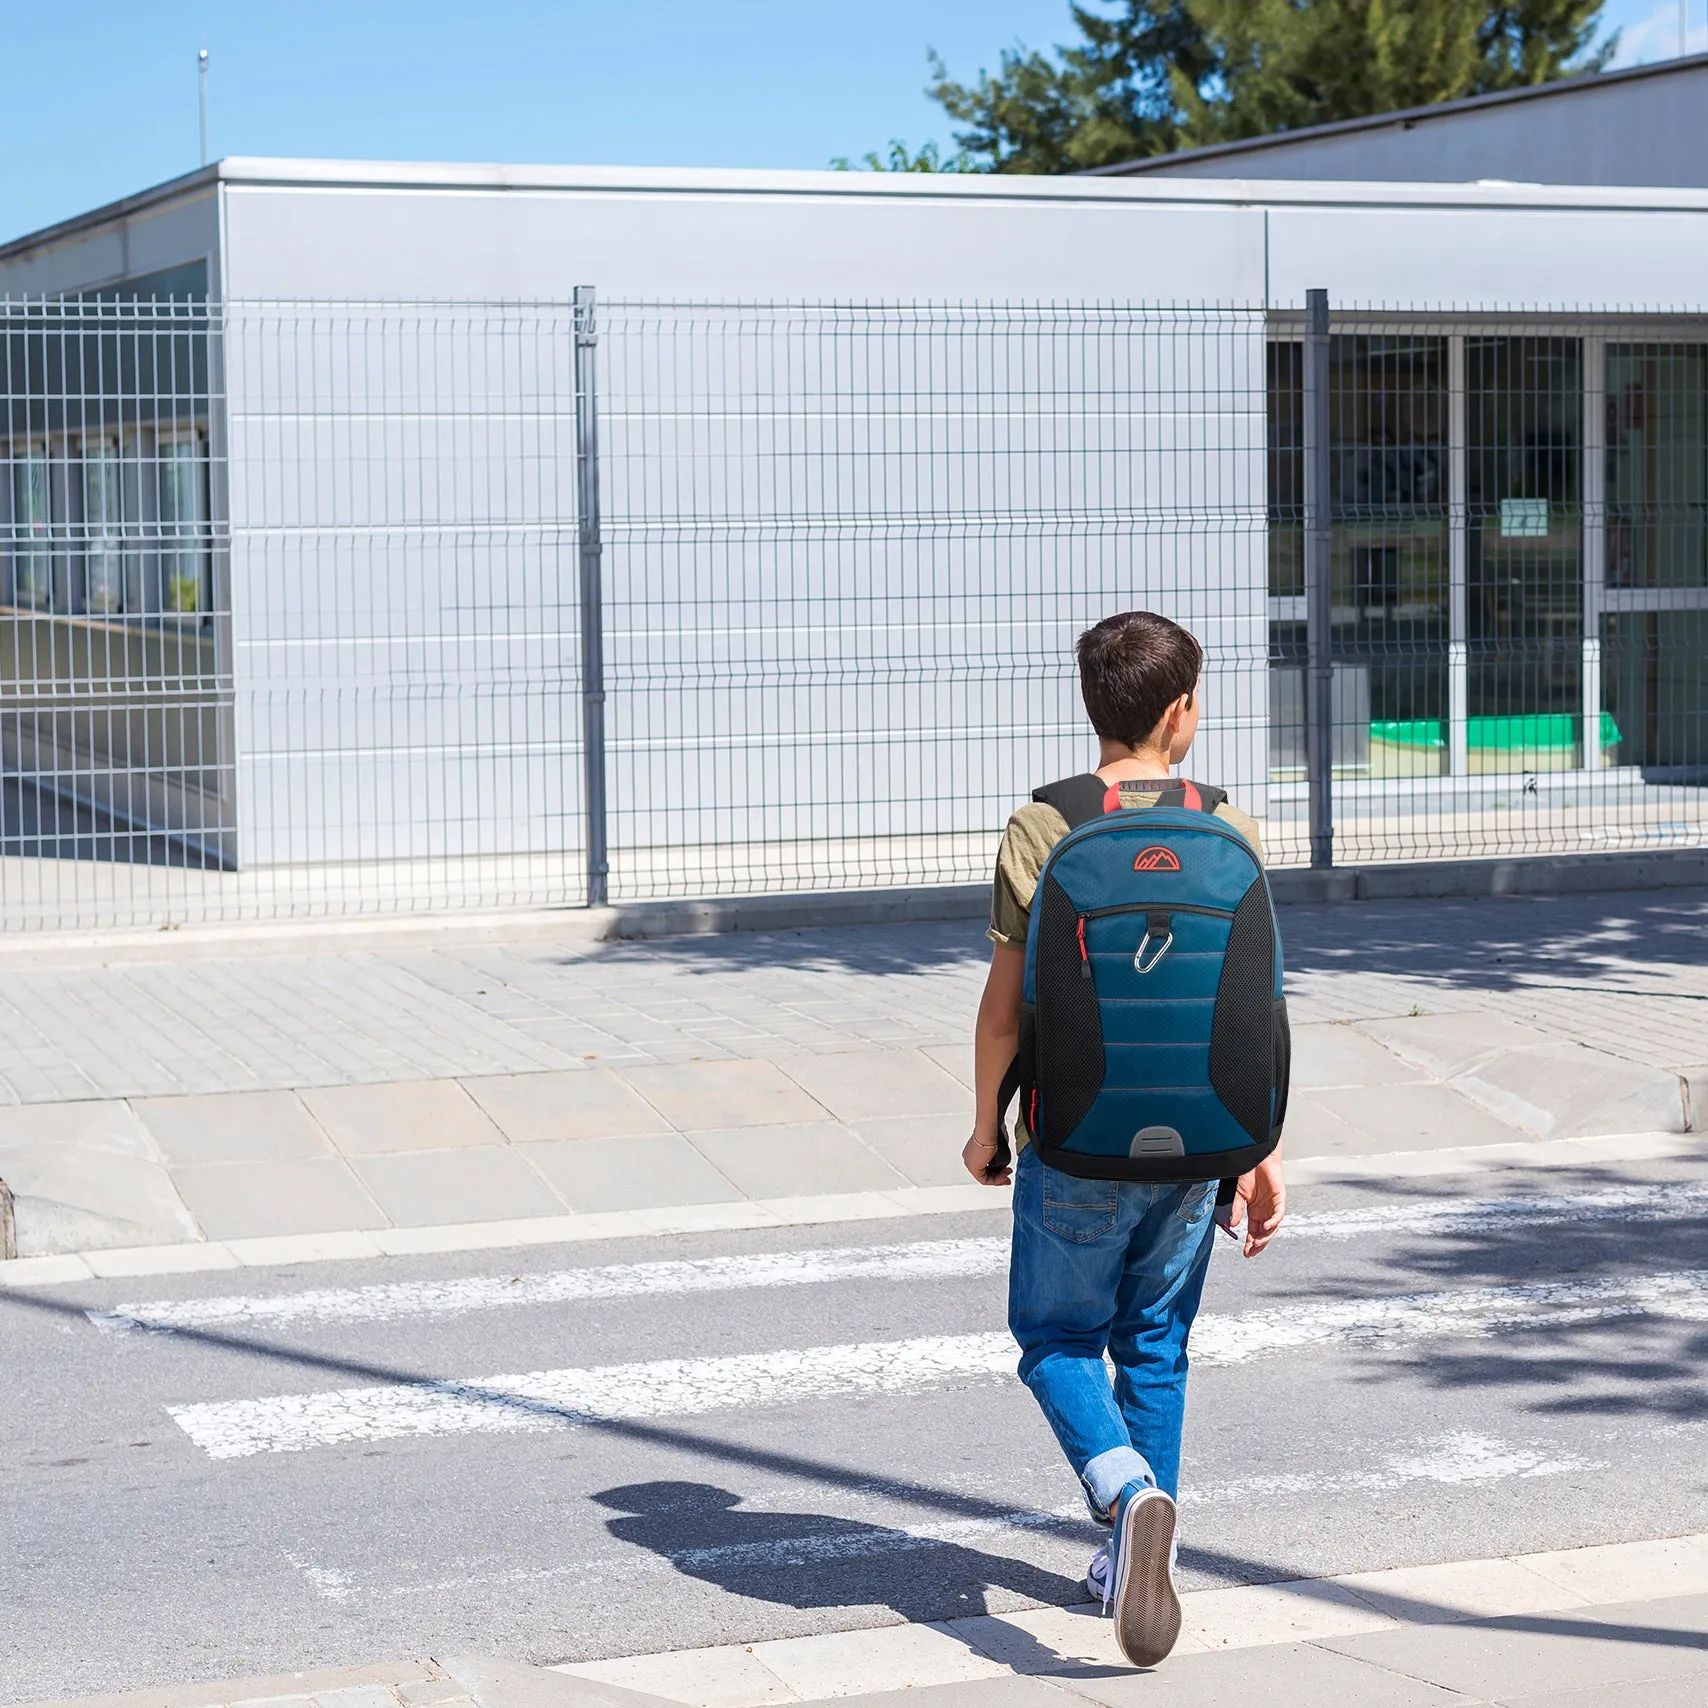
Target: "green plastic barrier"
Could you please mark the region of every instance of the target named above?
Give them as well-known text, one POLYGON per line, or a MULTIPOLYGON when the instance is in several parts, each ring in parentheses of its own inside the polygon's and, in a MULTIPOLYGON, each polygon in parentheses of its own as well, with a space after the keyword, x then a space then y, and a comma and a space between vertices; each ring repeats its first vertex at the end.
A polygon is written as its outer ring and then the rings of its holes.
MULTIPOLYGON (((1535 714, 1499 717, 1474 717, 1467 720, 1467 745, 1471 750, 1516 751, 1555 751, 1575 748, 1580 720, 1574 714, 1535 714)), ((1370 727, 1371 740, 1409 748, 1440 749, 1446 746, 1445 726, 1441 720, 1410 720, 1373 721, 1370 727)), ((1622 736, 1612 715, 1604 710, 1600 720, 1601 745, 1605 748, 1620 743, 1622 736)))

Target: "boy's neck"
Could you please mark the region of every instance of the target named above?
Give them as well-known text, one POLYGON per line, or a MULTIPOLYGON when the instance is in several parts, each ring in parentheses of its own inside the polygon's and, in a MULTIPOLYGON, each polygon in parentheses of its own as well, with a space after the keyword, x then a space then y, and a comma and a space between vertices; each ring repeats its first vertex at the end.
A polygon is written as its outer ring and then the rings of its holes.
POLYGON ((1106 783, 1112 784, 1130 780, 1172 780, 1173 773, 1168 754, 1159 748, 1146 747, 1130 748, 1118 742, 1105 740, 1100 743, 1100 761, 1096 774, 1106 783))

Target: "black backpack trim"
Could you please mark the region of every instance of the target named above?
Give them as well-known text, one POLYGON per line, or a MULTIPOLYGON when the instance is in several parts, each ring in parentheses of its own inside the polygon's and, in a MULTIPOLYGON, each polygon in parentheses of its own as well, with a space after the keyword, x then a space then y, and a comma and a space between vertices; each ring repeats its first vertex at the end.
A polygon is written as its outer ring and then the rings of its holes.
MULTIPOLYGON (((1120 784, 1107 784, 1093 772, 1060 780, 1032 791, 1032 800, 1053 806, 1066 821, 1070 831, 1119 808, 1120 784)), ((1156 806, 1201 810, 1212 815, 1229 798, 1223 789, 1184 781, 1162 783, 1156 806)))

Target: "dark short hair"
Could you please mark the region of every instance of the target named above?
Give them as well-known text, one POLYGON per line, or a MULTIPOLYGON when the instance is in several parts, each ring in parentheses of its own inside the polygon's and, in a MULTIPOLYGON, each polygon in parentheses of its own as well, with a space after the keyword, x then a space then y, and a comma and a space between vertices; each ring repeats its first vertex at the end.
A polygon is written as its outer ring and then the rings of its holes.
POLYGON ((1135 747, 1150 737, 1170 705, 1196 688, 1203 662, 1202 646, 1190 632, 1165 617, 1144 610, 1108 617, 1081 635, 1076 648, 1084 706, 1099 737, 1135 747))

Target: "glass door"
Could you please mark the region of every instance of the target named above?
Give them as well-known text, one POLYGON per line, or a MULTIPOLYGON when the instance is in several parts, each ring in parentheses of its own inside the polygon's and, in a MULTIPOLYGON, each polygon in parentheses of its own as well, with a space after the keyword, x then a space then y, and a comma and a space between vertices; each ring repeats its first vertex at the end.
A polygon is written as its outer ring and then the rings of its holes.
POLYGON ((1570 770, 1580 763, 1583 652, 1582 472, 1583 468, 1582 347, 1579 339, 1523 336, 1466 338, 1468 633, 1468 758, 1471 772, 1534 772, 1570 770))
POLYGON ((1699 343, 1608 344, 1606 356, 1607 575, 1603 599, 1604 736, 1619 763, 1658 770, 1699 772, 1708 765, 1708 346, 1699 343))

